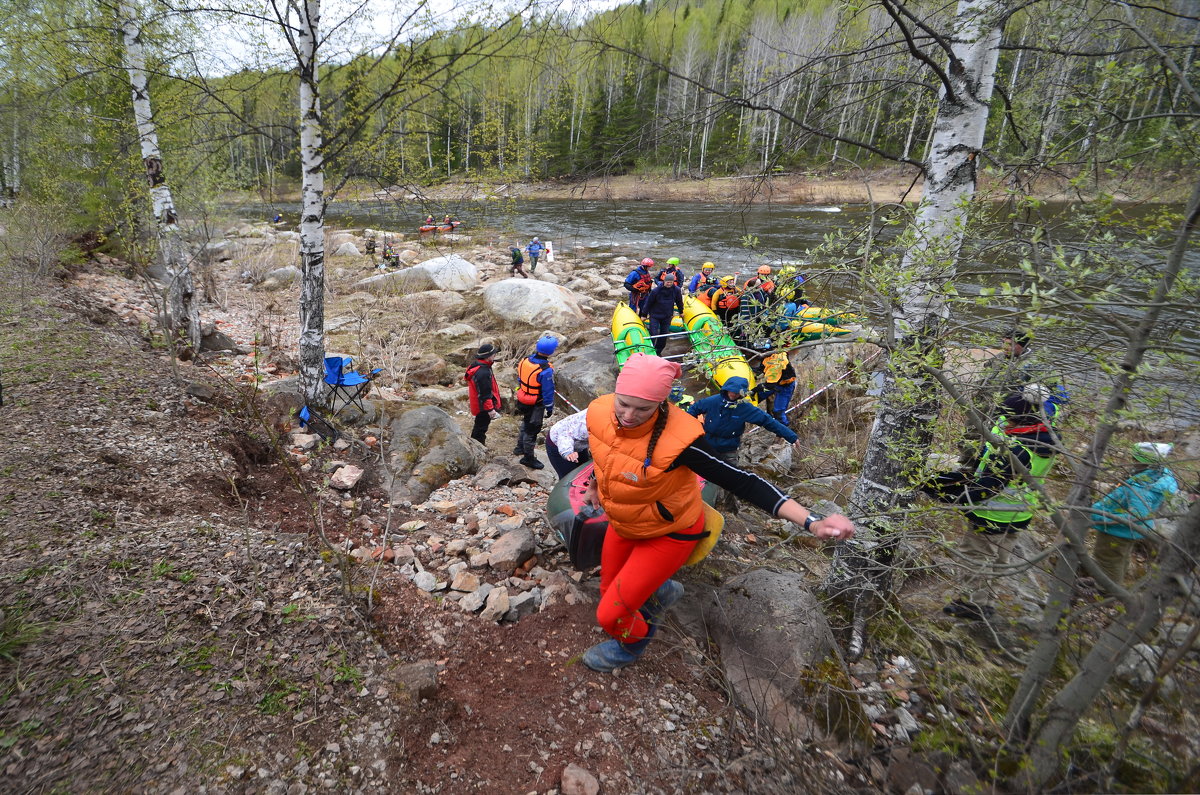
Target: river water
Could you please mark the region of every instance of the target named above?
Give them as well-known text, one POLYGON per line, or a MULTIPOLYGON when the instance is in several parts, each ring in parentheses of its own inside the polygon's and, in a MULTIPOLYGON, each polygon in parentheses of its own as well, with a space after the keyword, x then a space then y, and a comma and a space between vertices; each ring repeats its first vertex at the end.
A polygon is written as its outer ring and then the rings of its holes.
MULTIPOLYGON (((858 206, 756 205, 751 207, 687 202, 544 200, 485 201, 461 206, 455 217, 466 222, 460 231, 470 234, 472 227, 499 230, 496 246, 525 245, 533 235, 552 242, 557 252, 577 251, 595 260, 609 256, 650 257, 659 262, 676 255, 690 276, 702 261, 714 261, 718 274, 752 273, 759 264, 799 263, 814 278, 807 292, 817 303, 853 307, 877 320, 882 316, 853 273, 836 272, 813 260, 811 253, 832 232, 865 230, 870 223, 869 208, 858 206)), ((1176 361, 1153 355, 1154 369, 1146 383, 1161 388, 1159 396, 1143 389, 1135 401, 1145 407, 1153 405, 1160 429, 1200 424, 1200 316, 1194 306, 1167 309, 1161 324, 1163 339, 1172 338, 1172 346, 1183 355, 1176 361)), ((1115 363, 1123 346, 1108 324, 1070 320, 1037 342, 1043 356, 1051 358, 1077 387, 1094 396, 1106 383, 1095 363, 1099 359, 1115 363)), ((341 202, 328 207, 327 222, 333 226, 415 231, 425 213, 417 204, 382 202, 341 202)), ((976 260, 966 253, 954 286, 967 299, 1008 279, 1021 281, 1012 261, 976 260)), ((1001 331, 1008 323, 1006 305, 965 300, 955 303, 953 325, 1001 331)), ((298 219, 299 207, 238 206, 238 214, 266 218, 279 209, 290 222, 298 219)), ((1160 265, 1168 253, 1164 249, 1143 252, 1149 264, 1160 265)), ((1186 266, 1193 274, 1200 273, 1200 252, 1189 253, 1186 266)), ((885 242, 900 226, 888 227, 879 237, 885 242)), ((1123 317, 1136 318, 1136 309, 1121 310, 1123 317)), ((1154 212, 1157 208, 1142 208, 1139 212, 1154 212)))

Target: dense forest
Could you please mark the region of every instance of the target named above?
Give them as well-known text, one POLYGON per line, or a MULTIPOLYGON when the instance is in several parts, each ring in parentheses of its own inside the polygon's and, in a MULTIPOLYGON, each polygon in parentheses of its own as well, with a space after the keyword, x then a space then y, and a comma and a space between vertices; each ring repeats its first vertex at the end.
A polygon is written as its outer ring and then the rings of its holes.
MULTIPOLYGON (((632 172, 690 177, 924 161, 927 153, 939 91, 924 70, 953 17, 953 6, 831 3, 823 0, 723 0, 715 2, 644 2, 620 6, 582 18, 524 8, 505 19, 481 15, 456 24, 414 19, 385 46, 369 38, 328 47, 320 57, 329 174, 376 184, 427 184, 461 177, 498 182, 632 172)), ((1128 9, 1124 20, 1106 3, 1036 3, 1015 12, 1005 26, 987 135, 988 165, 1018 164, 1026 176, 1043 170, 1095 179, 1140 165, 1175 170, 1195 162, 1192 118, 1180 77, 1194 76, 1198 24, 1181 1, 1159 9, 1128 9), (1157 63, 1168 52, 1183 70, 1177 76, 1157 63)), ((112 9, 64 2, 28 8, 10 2, 3 32, 6 79, 0 88, 5 192, 32 188, 84 209, 103 186, 119 193, 121 169, 138 170, 112 9)), ((276 58, 268 33, 219 61, 204 56, 206 31, 219 23, 246 27, 243 15, 175 12, 147 10, 145 39, 154 44, 151 77, 162 144, 193 188, 269 188, 301 176, 294 65, 276 58)))

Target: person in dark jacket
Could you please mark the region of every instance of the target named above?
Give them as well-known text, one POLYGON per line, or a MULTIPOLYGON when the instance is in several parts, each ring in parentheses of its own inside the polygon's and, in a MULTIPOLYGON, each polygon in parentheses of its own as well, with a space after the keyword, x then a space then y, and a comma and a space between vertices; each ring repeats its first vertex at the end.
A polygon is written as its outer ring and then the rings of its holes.
POLYGON ((747 424, 755 424, 763 427, 792 444, 799 440, 796 433, 753 404, 742 400, 749 393, 749 382, 745 377, 734 376, 727 379, 718 394, 695 401, 687 410, 692 416, 703 417, 705 437, 719 458, 737 467, 740 442, 747 424))
POLYGON ((489 342, 478 349, 475 363, 467 369, 463 379, 467 382, 470 411, 475 418, 471 438, 486 445, 486 434, 492 420, 500 417, 499 409, 501 405, 499 388, 493 373, 492 366, 496 348, 489 342))
POLYGON ((519 274, 524 278, 529 278, 528 274, 523 270, 524 259, 519 248, 515 247, 511 247, 511 266, 510 271, 514 276, 519 274))
POLYGON ((533 469, 544 469, 544 465, 535 456, 537 439, 545 420, 553 414, 555 394, 554 372, 548 360, 557 350, 558 341, 554 336, 546 335, 537 340, 535 354, 521 360, 518 366, 518 380, 517 401, 522 423, 514 455, 522 455, 519 463, 533 469))
POLYGON ((672 276, 676 285, 682 290, 684 284, 686 280, 686 276, 679 266, 681 261, 676 257, 672 257, 667 260, 666 267, 660 270, 655 277, 656 282, 662 283, 666 276, 672 276))
POLYGON ((683 298, 682 293, 673 276, 666 273, 661 284, 654 287, 638 313, 649 320, 648 327, 657 355, 661 355, 667 341, 666 335, 670 333, 672 318, 676 310, 683 313, 683 298))
POLYGON ((1000 448, 988 440, 981 452, 965 467, 956 471, 941 473, 922 485, 922 490, 938 500, 955 504, 964 509, 969 526, 957 548, 962 570, 958 585, 960 594, 942 609, 945 614, 960 618, 982 620, 993 614, 996 600, 992 582, 1008 569, 1018 532, 1030 524, 1038 501, 1036 493, 1025 481, 1013 462, 1019 462, 1039 484, 1044 482, 1053 465, 1056 449, 1054 437, 1046 424, 1043 404, 1049 391, 1040 384, 1031 384, 1005 398, 1001 406, 1004 413, 991 433, 1003 438, 1005 444, 1000 448))

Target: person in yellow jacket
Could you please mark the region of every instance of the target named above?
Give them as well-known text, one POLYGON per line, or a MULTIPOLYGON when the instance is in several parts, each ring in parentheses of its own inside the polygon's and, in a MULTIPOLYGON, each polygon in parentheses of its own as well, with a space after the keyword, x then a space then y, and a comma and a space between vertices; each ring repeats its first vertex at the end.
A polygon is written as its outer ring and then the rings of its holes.
POLYGON ((627 360, 617 379, 615 393, 599 397, 586 408, 589 445, 594 461, 594 477, 584 498, 591 506, 606 511, 609 521, 601 553, 601 577, 597 621, 612 638, 587 650, 581 660, 592 670, 608 672, 635 662, 644 652, 666 610, 683 596, 684 587, 671 576, 683 565, 707 533, 698 475, 774 515, 802 526, 819 538, 844 539, 854 536, 854 525, 843 515, 822 516, 809 511, 762 478, 729 465, 716 456, 704 438, 703 424, 668 401, 673 383, 682 373, 678 363, 637 352, 627 360))
POLYGON ((772 417, 782 422, 787 423, 786 413, 796 387, 796 372, 786 350, 777 350, 773 349, 763 360, 763 376, 759 389, 759 401, 772 417))

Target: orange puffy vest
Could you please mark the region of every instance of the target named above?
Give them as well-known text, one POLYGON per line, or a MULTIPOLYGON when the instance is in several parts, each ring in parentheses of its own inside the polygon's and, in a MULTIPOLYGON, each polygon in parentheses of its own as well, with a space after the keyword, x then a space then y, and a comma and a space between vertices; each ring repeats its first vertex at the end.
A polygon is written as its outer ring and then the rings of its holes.
POLYGON ((668 420, 658 440, 649 467, 644 465, 654 424, 652 419, 635 428, 621 428, 617 423, 614 410, 614 395, 608 394, 595 399, 587 409, 587 422, 599 496, 609 518, 610 527, 621 537, 629 539, 652 538, 687 530, 697 523, 703 510, 697 474, 685 467, 667 470, 682 451, 704 433, 701 422, 675 406, 668 407, 668 420))
POLYGON ((528 356, 518 364, 518 374, 519 384, 516 395, 517 399, 521 404, 529 406, 536 405, 541 399, 541 385, 539 378, 542 371, 547 369, 548 365, 532 361, 528 356))

